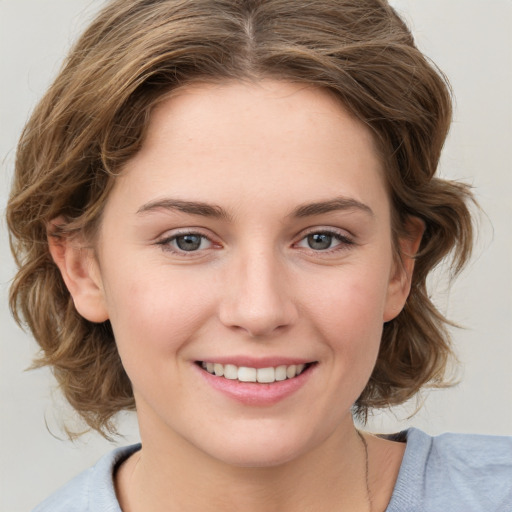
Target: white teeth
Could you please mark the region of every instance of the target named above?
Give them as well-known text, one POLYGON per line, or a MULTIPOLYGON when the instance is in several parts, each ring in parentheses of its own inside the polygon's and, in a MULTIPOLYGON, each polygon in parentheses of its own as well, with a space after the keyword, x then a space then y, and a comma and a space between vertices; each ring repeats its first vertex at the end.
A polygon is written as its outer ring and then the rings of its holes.
POLYGON ((286 370, 286 374, 287 378, 293 378, 296 374, 296 365, 289 365, 286 370))
POLYGON ((276 381, 282 381, 293 378, 303 372, 306 366, 305 364, 291 365, 282 365, 275 367, 258 368, 246 367, 240 367, 230 364, 223 365, 219 363, 206 362, 202 362, 200 366, 211 374, 233 380, 244 382, 272 383, 276 381))
MULTIPOLYGON (((224 366, 220 364, 216 363, 214 365, 214 372, 216 376, 222 377, 224 374, 224 366)), ((207 370, 210 372, 208 373, 212 373, 208 368, 208 362, 207 365, 207 370)))
POLYGON ((228 365, 224 365, 224 377, 231 380, 236 380, 238 377, 238 369, 235 365, 227 364, 228 365))
POLYGON ((238 380, 244 382, 256 382, 257 372, 258 371, 254 368, 244 367, 239 367, 238 370, 238 380))
POLYGON ((275 380, 278 381, 282 381, 286 379, 287 377, 287 372, 286 368, 288 368, 284 365, 280 365, 282 366, 278 366, 275 370, 275 380))
POLYGON ((262 383, 271 383, 275 381, 275 371, 273 367, 269 367, 267 368, 263 368, 257 369, 257 382, 262 383))

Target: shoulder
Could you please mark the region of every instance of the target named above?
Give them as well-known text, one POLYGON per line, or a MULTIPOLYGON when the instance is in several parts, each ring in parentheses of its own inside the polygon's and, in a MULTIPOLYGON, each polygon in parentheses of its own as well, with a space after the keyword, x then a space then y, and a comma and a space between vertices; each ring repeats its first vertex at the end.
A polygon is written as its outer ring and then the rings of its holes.
POLYGON ((417 429, 412 429, 406 432, 407 446, 392 500, 387 511, 419 510, 427 512, 441 510, 449 510, 453 512, 512 512, 512 437, 459 434, 444 434, 432 437, 417 429), (417 502, 417 508, 411 508, 411 502, 417 502))
POLYGON ((84 471, 57 491, 35 508, 32 512, 90 512, 104 510, 111 512, 121 512, 116 497, 113 477, 116 466, 140 448, 140 445, 132 445, 113 450, 101 458, 96 465, 84 471))
MULTIPOLYGON (((447 462, 452 466, 460 468, 468 466, 478 471, 487 470, 491 470, 493 475, 503 470, 510 471, 512 464, 512 437, 469 434, 449 434, 449 433, 430 438, 432 441, 432 447, 431 460, 435 458, 447 462)), ((427 435, 419 431, 421 435, 426 436, 427 435)))

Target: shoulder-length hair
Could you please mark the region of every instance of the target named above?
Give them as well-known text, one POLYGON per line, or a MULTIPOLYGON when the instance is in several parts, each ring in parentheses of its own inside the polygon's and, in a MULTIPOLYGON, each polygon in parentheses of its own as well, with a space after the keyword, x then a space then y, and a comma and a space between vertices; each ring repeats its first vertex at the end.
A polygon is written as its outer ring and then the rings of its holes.
POLYGON ((37 107, 22 134, 17 153, 15 176, 7 212, 13 252, 19 268, 11 289, 11 308, 18 322, 26 322, 42 350, 36 365, 50 365, 67 399, 91 427, 105 434, 115 431, 111 419, 117 411, 135 408, 131 385, 121 363, 109 322, 92 323, 79 316, 48 249, 47 232, 51 220, 60 217, 67 220, 61 231, 50 236, 70 236, 77 231, 93 239, 117 172, 141 147, 152 109, 172 90, 197 81, 254 80, 269 78, 306 84, 327 90, 372 131, 384 164, 392 207, 392 228, 396 249, 411 215, 424 221, 425 231, 415 265, 410 295, 402 312, 384 326, 379 356, 370 380, 355 405, 356 412, 365 416, 368 410, 403 403, 426 385, 443 386, 448 361, 452 355, 446 320, 431 301, 425 284, 429 272, 451 253, 453 274, 459 272, 468 258, 472 243, 472 224, 467 204, 472 195, 466 185, 434 177, 441 151, 451 120, 451 96, 447 82, 441 72, 416 48, 409 29, 385 0, 114 0, 108 3, 74 46, 55 81, 37 107))

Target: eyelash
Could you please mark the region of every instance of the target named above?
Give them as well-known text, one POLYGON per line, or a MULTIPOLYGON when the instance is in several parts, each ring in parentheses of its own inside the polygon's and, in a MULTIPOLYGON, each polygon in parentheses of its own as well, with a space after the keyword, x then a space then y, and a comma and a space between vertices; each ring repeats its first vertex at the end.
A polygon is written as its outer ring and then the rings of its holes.
MULTIPOLYGON (((348 249, 355 244, 353 239, 334 230, 326 229, 316 229, 304 234, 299 241, 292 245, 300 248, 299 244, 313 235, 326 235, 339 242, 336 246, 323 249, 316 250, 311 247, 303 247, 303 249, 310 250, 315 253, 326 254, 348 249)), ((162 247, 164 251, 172 252, 181 256, 191 257, 205 250, 200 248, 188 251, 178 247, 173 247, 171 244, 181 237, 199 237, 201 240, 200 244, 206 241, 213 245, 215 242, 209 237, 202 233, 193 231, 181 231, 156 242, 156 244, 162 247)), ((210 245, 207 249, 211 249, 210 245)))
POLYGON ((350 249, 351 247, 355 245, 355 241, 350 237, 346 235, 342 234, 337 231, 330 229, 319 229, 317 228, 303 235, 301 239, 295 245, 297 245, 301 242, 305 241, 309 237, 313 235, 327 235, 340 243, 334 246, 326 249, 320 249, 316 250, 310 247, 304 249, 309 249, 315 253, 326 254, 350 249))
POLYGON ((204 234, 199 232, 191 231, 183 231, 174 234, 156 242, 156 245, 162 246, 163 250, 177 254, 187 257, 191 257, 201 251, 199 250, 193 250, 187 251, 178 247, 174 247, 170 244, 180 238, 188 236, 193 237, 199 237, 201 240, 201 244, 206 241, 213 245, 214 243, 212 239, 204 234))

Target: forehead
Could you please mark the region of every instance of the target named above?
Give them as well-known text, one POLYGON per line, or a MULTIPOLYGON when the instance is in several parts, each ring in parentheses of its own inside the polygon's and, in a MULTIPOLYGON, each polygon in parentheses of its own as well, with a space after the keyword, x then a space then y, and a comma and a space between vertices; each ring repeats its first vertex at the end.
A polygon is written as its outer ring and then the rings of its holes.
POLYGON ((175 90, 154 109, 150 121, 147 139, 143 149, 151 150, 153 143, 161 143, 162 139, 172 137, 176 144, 186 144, 194 140, 217 145, 221 141, 232 147, 238 142, 243 142, 246 149, 261 149, 263 145, 281 142, 284 151, 288 149, 287 144, 297 143, 297 151, 305 140, 312 140, 313 131, 317 133, 315 144, 320 138, 326 146, 333 142, 337 145, 342 145, 345 153, 358 150, 352 145, 356 138, 373 156, 377 155, 373 137, 369 129, 352 115, 332 92, 314 86, 266 79, 256 82, 244 82, 196 83, 175 90))
POLYGON ((284 191, 291 202, 302 203, 307 194, 310 200, 323 200, 327 197, 348 195, 362 202, 371 201, 385 189, 382 164, 370 130, 343 107, 333 95, 319 88, 270 80, 255 83, 232 82, 217 84, 196 84, 177 90, 154 108, 142 148, 125 166, 114 188, 136 191, 140 201, 150 201, 160 194, 171 194, 175 197, 199 195, 201 200, 210 199, 261 203, 272 198, 282 202, 284 191))

